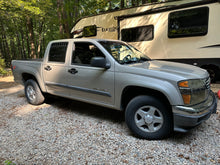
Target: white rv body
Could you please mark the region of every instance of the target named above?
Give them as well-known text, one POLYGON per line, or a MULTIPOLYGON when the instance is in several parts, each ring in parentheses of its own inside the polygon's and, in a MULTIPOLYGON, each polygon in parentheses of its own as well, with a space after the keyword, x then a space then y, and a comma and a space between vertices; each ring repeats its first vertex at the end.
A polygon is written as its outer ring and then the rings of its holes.
MULTIPOLYGON (((214 0, 201 0, 203 1, 193 0, 185 1, 180 1, 154 4, 137 7, 115 11, 113 11, 97 15, 83 18, 76 23, 72 30, 73 33, 88 26, 95 25, 97 28, 97 34, 88 38, 118 39, 128 42, 143 52, 151 58, 154 59, 166 60, 191 64, 207 69, 214 80, 220 79, 220 20, 218 17, 220 14, 220 1, 214 0), (169 36, 170 31, 175 30, 175 28, 170 30, 171 26, 176 26, 174 21, 176 16, 179 13, 183 15, 179 19, 183 19, 185 11, 188 13, 198 12, 196 16, 205 10, 205 14, 201 14, 201 18, 207 15, 206 22, 207 20, 207 27, 199 27, 202 32, 199 34, 190 34, 179 36, 174 34, 174 38, 169 36), (141 28, 142 29, 147 28, 151 29, 145 31, 143 36, 133 41, 131 37, 141 28)), ((75 34, 73 38, 83 37, 82 34, 75 34)), ((202 23, 195 19, 199 23, 204 24, 205 20, 202 23)), ((179 25, 177 25, 177 32, 179 27, 179 25)))

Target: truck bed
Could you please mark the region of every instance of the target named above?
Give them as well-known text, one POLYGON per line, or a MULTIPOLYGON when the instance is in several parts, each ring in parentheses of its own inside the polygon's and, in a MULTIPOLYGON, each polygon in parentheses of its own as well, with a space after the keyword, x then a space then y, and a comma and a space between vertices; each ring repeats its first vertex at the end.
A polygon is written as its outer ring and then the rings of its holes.
POLYGON ((25 71, 29 74, 31 74, 37 76, 41 76, 41 66, 43 62, 43 59, 30 59, 28 60, 13 60, 12 63, 13 69, 12 67, 14 74, 14 78, 17 83, 23 84, 23 83, 22 76, 23 78, 22 74, 26 74, 23 72, 25 71))

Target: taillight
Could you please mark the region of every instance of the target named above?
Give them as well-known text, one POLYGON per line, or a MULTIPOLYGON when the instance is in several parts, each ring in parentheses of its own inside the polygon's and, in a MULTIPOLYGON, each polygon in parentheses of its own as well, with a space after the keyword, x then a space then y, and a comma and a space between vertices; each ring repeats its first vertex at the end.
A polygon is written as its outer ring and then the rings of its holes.
POLYGON ((16 66, 14 65, 15 66, 11 65, 11 69, 13 70, 16 69, 16 66))

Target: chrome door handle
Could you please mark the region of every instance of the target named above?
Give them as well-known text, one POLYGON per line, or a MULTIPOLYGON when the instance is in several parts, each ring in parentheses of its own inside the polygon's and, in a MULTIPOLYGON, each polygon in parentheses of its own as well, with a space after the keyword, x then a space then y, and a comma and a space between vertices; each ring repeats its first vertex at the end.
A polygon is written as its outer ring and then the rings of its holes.
POLYGON ((74 68, 72 68, 67 71, 70 72, 68 73, 75 74, 79 72, 74 68))
POLYGON ((49 71, 53 69, 49 66, 46 66, 44 69, 47 71, 49 71))

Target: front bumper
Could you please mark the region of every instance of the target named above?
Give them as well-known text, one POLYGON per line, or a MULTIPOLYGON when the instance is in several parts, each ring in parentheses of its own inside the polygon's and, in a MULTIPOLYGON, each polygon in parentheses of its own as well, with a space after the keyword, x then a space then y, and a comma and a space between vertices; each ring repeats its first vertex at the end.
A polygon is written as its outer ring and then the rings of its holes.
POLYGON ((194 127, 200 124, 204 121, 208 119, 211 115, 212 113, 216 113, 217 105, 217 101, 215 96, 213 92, 210 92, 210 94, 207 100, 197 105, 191 106, 192 107, 182 106, 173 106, 173 110, 174 126, 174 130, 180 132, 187 132, 189 129, 194 127))

